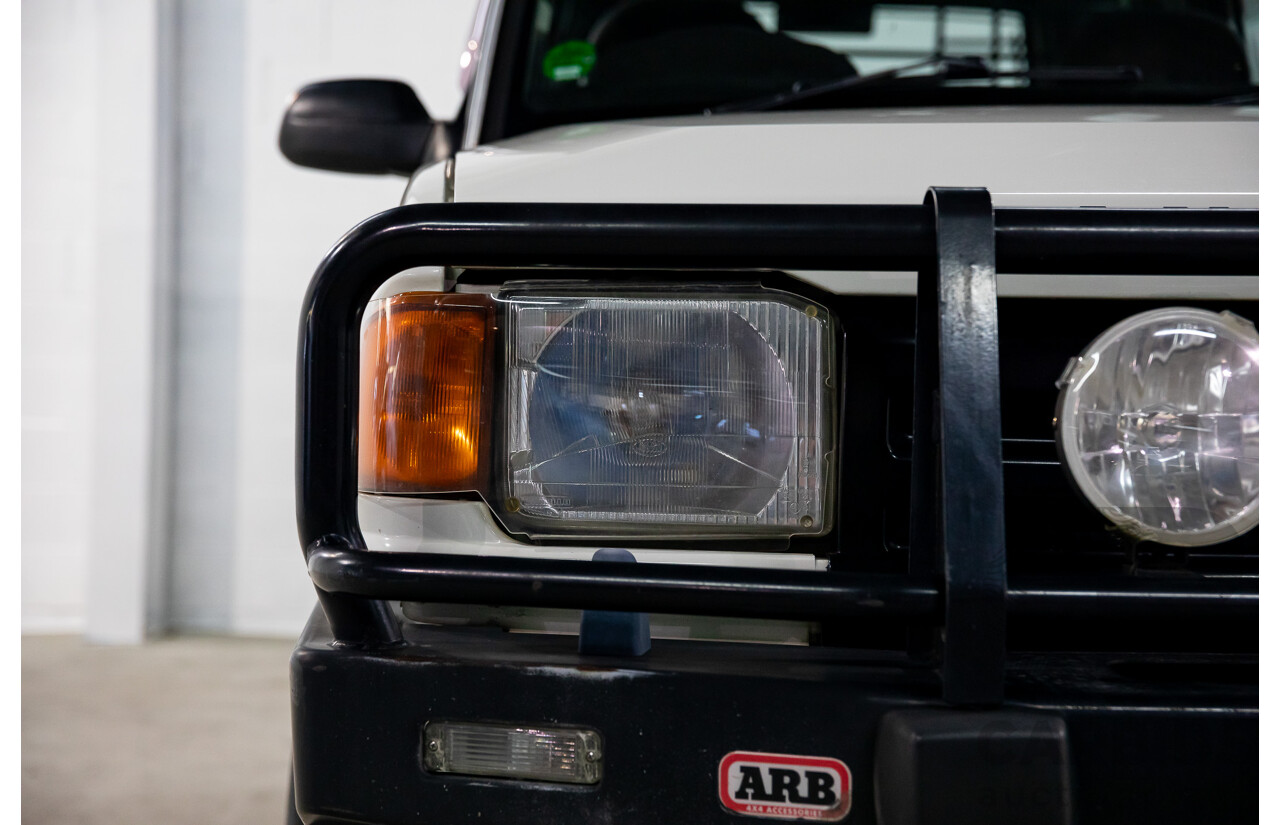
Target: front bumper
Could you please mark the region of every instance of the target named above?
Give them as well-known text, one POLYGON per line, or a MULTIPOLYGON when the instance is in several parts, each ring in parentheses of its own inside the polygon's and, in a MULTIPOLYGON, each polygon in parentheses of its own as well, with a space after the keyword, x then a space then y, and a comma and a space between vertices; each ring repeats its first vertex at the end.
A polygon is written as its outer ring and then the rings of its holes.
POLYGON ((375 651, 336 647, 324 615, 316 610, 292 659, 294 757, 297 804, 305 822, 398 824, 402 823, 743 822, 719 804, 716 770, 721 757, 737 749, 838 758, 851 768, 849 823, 930 822, 1196 823, 1256 821, 1259 783, 1256 669, 1241 663, 1126 656, 1124 666, 1109 665, 1117 656, 1032 655, 1011 657, 1006 672, 1006 700, 1000 710, 951 711, 974 736, 960 756, 916 755, 912 771, 892 749, 889 713, 943 708, 937 671, 899 655, 818 648, 657 641, 642 659, 579 656, 574 637, 512 634, 483 629, 444 629, 406 623, 404 646, 375 651), (597 786, 570 786, 428 774, 422 763, 422 725, 440 719, 562 724, 595 728, 604 736, 604 775, 597 786), (1016 733, 1052 734, 1060 723, 1066 761, 1016 733), (1000 810, 1018 812, 1015 821, 988 818, 1000 810))

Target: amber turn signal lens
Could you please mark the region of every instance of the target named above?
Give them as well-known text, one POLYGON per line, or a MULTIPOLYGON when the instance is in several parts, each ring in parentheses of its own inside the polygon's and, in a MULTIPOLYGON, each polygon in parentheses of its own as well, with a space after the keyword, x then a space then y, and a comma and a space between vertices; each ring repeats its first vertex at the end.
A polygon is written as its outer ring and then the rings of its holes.
POLYGON ((407 293, 380 300, 370 313, 362 335, 359 424, 359 487, 368 492, 407 493, 477 490, 488 465, 490 331, 493 315, 488 296, 428 293, 407 293))

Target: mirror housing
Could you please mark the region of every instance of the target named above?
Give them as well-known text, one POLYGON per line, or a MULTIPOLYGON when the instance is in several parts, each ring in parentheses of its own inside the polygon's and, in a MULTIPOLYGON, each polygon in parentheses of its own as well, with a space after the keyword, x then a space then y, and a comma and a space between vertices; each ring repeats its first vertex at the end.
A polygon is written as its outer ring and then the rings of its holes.
POLYGON ((399 81, 363 79, 326 81, 307 85, 297 92, 284 115, 278 140, 281 151, 288 160, 302 166, 332 171, 368 174, 394 174, 409 175, 426 162, 447 157, 452 151, 449 125, 433 121, 411 87, 399 81))

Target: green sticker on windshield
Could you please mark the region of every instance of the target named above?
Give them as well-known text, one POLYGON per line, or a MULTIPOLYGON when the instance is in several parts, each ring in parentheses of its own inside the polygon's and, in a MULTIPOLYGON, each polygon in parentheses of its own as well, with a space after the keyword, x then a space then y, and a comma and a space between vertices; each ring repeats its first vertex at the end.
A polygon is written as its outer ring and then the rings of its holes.
POLYGON ((554 81, 569 81, 587 77, 596 60, 596 53, 594 45, 588 42, 579 40, 572 40, 558 44, 547 52, 542 65, 544 76, 554 81))

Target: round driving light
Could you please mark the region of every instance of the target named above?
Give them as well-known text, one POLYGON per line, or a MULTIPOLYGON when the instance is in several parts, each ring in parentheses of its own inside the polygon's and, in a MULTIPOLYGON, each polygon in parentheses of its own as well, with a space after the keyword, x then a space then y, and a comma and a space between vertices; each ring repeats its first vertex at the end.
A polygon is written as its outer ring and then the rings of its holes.
POLYGON ((1253 326, 1236 315, 1184 308, 1169 308, 1138 314, 1108 329, 1071 362, 1059 383, 1057 438, 1061 455, 1083 495, 1109 519, 1134 536, 1173 545, 1198 546, 1224 541, 1251 529, 1258 521, 1259 469, 1259 338, 1253 326))

